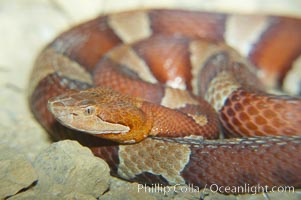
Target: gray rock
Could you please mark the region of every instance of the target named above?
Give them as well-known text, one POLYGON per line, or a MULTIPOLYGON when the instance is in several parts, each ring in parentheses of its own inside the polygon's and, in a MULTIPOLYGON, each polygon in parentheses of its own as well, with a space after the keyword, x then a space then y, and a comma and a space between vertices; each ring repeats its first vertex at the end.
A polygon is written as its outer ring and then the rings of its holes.
POLYGON ((110 186, 109 191, 104 194, 101 198, 103 200, 118 199, 147 199, 154 200, 152 199, 161 200, 197 200, 201 199, 208 200, 270 200, 268 199, 279 200, 286 199, 297 200, 301 199, 301 190, 296 190, 293 192, 273 192, 253 194, 223 194, 212 191, 208 189, 198 189, 192 188, 188 185, 184 186, 170 186, 162 187, 158 185, 154 187, 143 186, 141 189, 141 184, 125 182, 117 178, 112 178, 110 186))
POLYGON ((18 153, 12 149, 4 145, 0 145, 0 200, 13 195, 23 189, 31 186, 37 179, 37 175, 30 162, 26 160, 24 155, 18 153))
POLYGON ((144 199, 147 200, 155 200, 159 198, 162 194, 157 194, 140 191, 138 191, 138 184, 136 183, 132 183, 120 180, 120 179, 111 177, 110 186, 109 191, 104 194, 101 198, 101 200, 112 200, 110 199, 119 200, 127 199, 136 200, 144 199))
POLYGON ((47 193, 38 193, 33 190, 29 190, 25 191, 14 196, 8 199, 11 200, 30 200, 37 199, 38 196, 38 199, 49 200, 57 199, 54 195, 47 193))
POLYGON ((97 198, 107 190, 109 186, 109 167, 104 161, 99 158, 95 157, 89 149, 81 146, 77 141, 66 140, 51 144, 50 147, 39 154, 34 162, 34 166, 36 169, 39 177, 39 181, 34 189, 37 193, 50 193, 58 197, 62 198, 67 195, 78 194, 85 195, 89 195, 97 198))
POLYGON ((80 199, 87 200, 95 200, 96 198, 90 195, 86 194, 82 194, 77 192, 73 192, 65 195, 59 196, 57 194, 53 193, 49 193, 31 189, 24 192, 18 194, 8 199, 11 200, 24 200, 41 199, 46 200, 61 199, 76 200, 80 199))
POLYGON ((61 196, 53 193, 42 192, 37 190, 27 190, 27 191, 20 193, 8 199, 11 200, 29 200, 38 199, 49 200, 60 199, 73 200, 77 200, 81 199, 86 200, 96 200, 96 198, 90 195, 74 192, 64 195, 61 196))

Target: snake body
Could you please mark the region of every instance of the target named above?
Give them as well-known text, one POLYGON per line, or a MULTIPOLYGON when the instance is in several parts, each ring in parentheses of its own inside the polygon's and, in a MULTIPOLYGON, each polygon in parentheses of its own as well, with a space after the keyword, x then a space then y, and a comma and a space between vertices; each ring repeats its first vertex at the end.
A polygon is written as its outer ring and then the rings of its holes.
POLYGON ((301 20, 285 17, 236 15, 177 10, 140 10, 102 16, 79 25, 61 34, 41 52, 35 64, 30 83, 30 107, 36 118, 56 140, 69 138, 74 139, 91 148, 94 154, 106 160, 110 166, 112 174, 128 180, 151 184, 158 183, 166 185, 181 184, 191 184, 200 187, 210 184, 216 184, 222 186, 262 185, 273 186, 285 185, 301 187, 301 101, 299 97, 277 96, 264 92, 264 85, 274 86, 284 79, 283 75, 296 61, 301 54, 301 20), (227 137, 237 138, 219 139, 221 129, 227 137), (261 80, 258 74, 265 75, 261 80))

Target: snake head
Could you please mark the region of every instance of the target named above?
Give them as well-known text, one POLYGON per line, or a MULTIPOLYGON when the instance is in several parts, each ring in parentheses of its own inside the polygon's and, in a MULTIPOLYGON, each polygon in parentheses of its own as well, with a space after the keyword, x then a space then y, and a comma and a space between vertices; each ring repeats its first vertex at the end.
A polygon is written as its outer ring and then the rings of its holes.
POLYGON ((146 137, 149 130, 145 130, 144 125, 148 124, 144 112, 139 108, 140 104, 124 95, 109 89, 104 89, 95 88, 81 91, 70 91, 66 93, 48 100, 48 109, 61 124, 72 129, 86 133, 92 134, 104 138, 123 143, 131 143, 139 141, 146 137))

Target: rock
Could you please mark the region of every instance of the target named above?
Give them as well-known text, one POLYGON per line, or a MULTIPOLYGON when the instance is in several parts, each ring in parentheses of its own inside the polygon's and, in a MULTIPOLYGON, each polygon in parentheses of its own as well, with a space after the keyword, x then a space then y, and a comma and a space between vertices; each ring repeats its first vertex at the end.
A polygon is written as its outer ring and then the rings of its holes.
POLYGON ((12 149, 4 145, 0 145, 0 199, 6 198, 15 194, 21 190, 30 187, 37 179, 37 175, 30 162, 26 160, 24 155, 18 153, 12 149))
POLYGON ((39 198, 40 199, 47 200, 51 200, 56 199, 54 195, 53 194, 45 193, 37 193, 33 190, 29 190, 25 191, 14 196, 8 199, 11 200, 28 200, 37 199, 38 196, 39 198))
POLYGON ((89 195, 95 198, 97 198, 107 190, 109 186, 109 167, 104 161, 99 158, 95 157, 89 149, 81 146, 77 141, 66 140, 51 144, 50 147, 39 154, 34 162, 34 167, 35 167, 39 177, 39 181, 34 189, 36 193, 47 193, 56 194, 56 198, 63 198, 64 196, 89 195))
MULTIPOLYGON (((189 186, 168 186, 164 187, 159 184, 152 185, 152 187, 147 186, 143 184, 133 183, 123 181, 117 178, 112 178, 110 186, 109 191, 104 194, 101 198, 103 200, 107 200, 114 199, 118 200, 129 199, 137 200, 141 199, 154 200, 176 200, 174 199, 180 200, 184 199, 191 200, 198 200, 202 197, 207 199, 207 195, 208 191, 204 191, 202 190, 198 191, 192 190, 186 190, 189 186)), ((227 196, 219 194, 210 194, 211 200, 219 196, 224 197, 222 199, 228 199, 227 196)), ((231 200, 233 199, 228 198, 231 200)))
POLYGON ((103 200, 118 199, 147 199, 154 200, 152 199, 161 200, 198 200, 202 199, 207 200, 266 200, 271 199, 276 200, 289 199, 296 200, 301 199, 301 190, 297 190, 289 192, 273 192, 253 194, 223 194, 207 189, 199 189, 193 188, 189 185, 181 186, 171 186, 161 187, 161 185, 154 185, 151 187, 145 186, 141 187, 142 184, 135 183, 131 183, 121 180, 117 178, 112 178, 110 186, 109 191, 104 194, 101 198, 103 200))
POLYGON ((8 199, 11 200, 28 200, 37 199, 38 196, 38 199, 49 200, 57 199, 76 200, 80 199, 87 200, 96 200, 96 198, 90 195, 73 192, 65 195, 59 196, 57 194, 51 193, 47 193, 36 190, 27 190, 27 191, 20 193, 8 199))
POLYGON ((49 145, 50 141, 46 133, 34 119, 28 108, 28 89, 29 75, 32 69, 34 61, 38 53, 44 45, 48 42, 61 30, 68 27, 68 21, 58 13, 56 9, 52 8, 45 0, 31 0, 22 2, 17 0, 2 0, 0 3, 1 12, 0 13, 0 30, 1 36, 0 57, 0 134, 1 142, 25 154, 27 158, 33 160, 37 153, 49 145), (27 29, 30 31, 25 31, 27 29))
POLYGON ((159 199, 159 197, 163 195, 159 193, 157 193, 157 194, 139 191, 138 190, 138 184, 136 183, 132 183, 120 180, 120 179, 112 177, 110 182, 110 186, 109 191, 104 194, 101 198, 103 200, 112 200, 110 199, 119 200, 127 199, 136 200, 144 199, 147 200, 154 200, 159 199))

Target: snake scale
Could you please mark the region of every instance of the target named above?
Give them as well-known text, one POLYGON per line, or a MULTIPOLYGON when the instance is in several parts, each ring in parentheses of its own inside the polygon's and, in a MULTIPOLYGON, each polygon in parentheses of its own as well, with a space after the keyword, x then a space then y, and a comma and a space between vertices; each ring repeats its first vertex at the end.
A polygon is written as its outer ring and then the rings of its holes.
POLYGON ((285 185, 301 187, 301 101, 299 97, 269 94, 264 90, 268 86, 278 86, 285 79, 283 74, 288 73, 293 65, 300 65, 301 43, 301 20, 288 17, 215 13, 179 10, 140 10, 124 12, 101 16, 76 26, 61 34, 42 51, 36 61, 30 80, 29 104, 35 117, 55 140, 74 139, 89 147, 95 155, 105 159, 110 166, 112 175, 128 180, 151 184, 156 183, 164 185, 187 184, 203 187, 207 184, 216 184, 222 186, 259 185, 276 186, 285 185))

